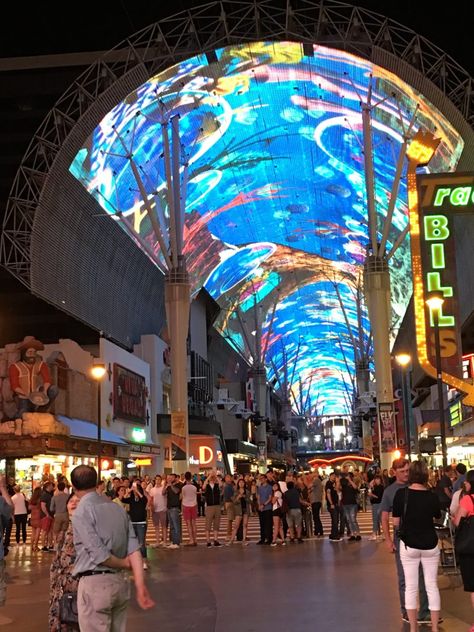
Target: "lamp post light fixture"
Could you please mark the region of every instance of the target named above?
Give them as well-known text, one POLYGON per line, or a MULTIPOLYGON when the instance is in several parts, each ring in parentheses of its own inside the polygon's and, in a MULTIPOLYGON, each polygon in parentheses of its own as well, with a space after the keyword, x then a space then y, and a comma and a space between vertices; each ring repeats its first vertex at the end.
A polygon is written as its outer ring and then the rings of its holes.
POLYGON ((411 447, 410 420, 410 413, 411 403, 409 400, 410 389, 408 387, 408 373, 411 360, 411 356, 407 353, 400 353, 395 356, 395 359, 401 370, 402 386, 402 393, 403 411, 406 446, 406 456, 410 461, 411 447))
POLYGON ((98 419, 97 422, 97 462, 98 482, 101 482, 101 462, 102 452, 101 421, 101 383, 107 372, 106 365, 98 360, 96 360, 90 370, 91 377, 97 382, 98 419))
POLYGON ((430 310, 434 327, 435 349, 435 359, 437 380, 439 415, 442 452, 443 467, 447 467, 447 457, 446 434, 444 398, 444 391, 442 378, 441 351, 439 327, 439 323, 440 311, 444 302, 443 294, 437 292, 432 292, 426 302, 430 310))

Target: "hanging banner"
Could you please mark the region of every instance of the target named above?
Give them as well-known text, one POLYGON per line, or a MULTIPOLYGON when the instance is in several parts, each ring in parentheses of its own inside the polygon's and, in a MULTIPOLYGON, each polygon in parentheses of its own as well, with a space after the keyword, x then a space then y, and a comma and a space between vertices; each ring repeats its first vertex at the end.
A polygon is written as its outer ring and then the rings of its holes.
POLYGON ((397 440, 394 407, 393 403, 380 403, 378 406, 378 418, 380 430, 382 452, 390 452, 396 449, 397 445, 397 440))
POLYGON ((144 377, 126 368, 114 363, 113 368, 113 413, 116 418, 123 420, 130 421, 134 423, 146 424, 146 404, 147 392, 146 381, 144 377))
POLYGON ((185 413, 180 411, 171 412, 171 423, 172 445, 172 460, 186 460, 186 450, 185 427, 186 420, 185 413))

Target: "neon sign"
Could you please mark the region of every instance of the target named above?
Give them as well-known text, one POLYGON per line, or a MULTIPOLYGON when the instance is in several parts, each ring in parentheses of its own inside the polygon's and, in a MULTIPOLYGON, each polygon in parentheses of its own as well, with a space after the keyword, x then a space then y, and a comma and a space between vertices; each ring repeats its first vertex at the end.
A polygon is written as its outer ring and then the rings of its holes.
POLYGON ((412 249, 412 267, 414 286, 414 300, 418 357, 420 364, 425 372, 436 379, 437 374, 435 358, 433 314, 426 304, 427 295, 433 291, 442 292, 444 299, 443 308, 439 312, 439 329, 441 349, 442 380, 454 388, 466 393, 465 404, 474 404, 474 387, 462 377, 462 356, 459 321, 457 310, 457 290, 453 222, 453 215, 460 212, 474 212, 474 175, 462 174, 421 175, 417 179, 416 168, 421 164, 427 164, 436 151, 439 141, 429 134, 418 132, 407 152, 409 162, 408 175, 408 195, 412 249), (425 146, 425 150, 421 151, 420 144, 425 146))

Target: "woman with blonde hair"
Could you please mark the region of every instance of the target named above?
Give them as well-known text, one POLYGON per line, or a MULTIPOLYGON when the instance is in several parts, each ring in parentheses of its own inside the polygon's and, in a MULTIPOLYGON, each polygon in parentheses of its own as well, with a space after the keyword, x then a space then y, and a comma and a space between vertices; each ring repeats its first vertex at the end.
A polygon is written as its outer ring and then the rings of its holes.
POLYGON ((418 632, 417 609, 417 602, 419 582, 419 568, 421 563, 427 595, 433 632, 438 632, 438 628, 440 613, 440 595, 437 580, 440 553, 438 545, 438 537, 432 520, 441 518, 440 501, 436 495, 428 489, 428 469, 424 461, 415 461, 410 464, 408 483, 408 487, 399 489, 395 495, 393 503, 393 523, 398 532, 398 536, 400 540, 400 557, 403 568, 405 580, 405 604, 410 626, 410 632, 418 632))

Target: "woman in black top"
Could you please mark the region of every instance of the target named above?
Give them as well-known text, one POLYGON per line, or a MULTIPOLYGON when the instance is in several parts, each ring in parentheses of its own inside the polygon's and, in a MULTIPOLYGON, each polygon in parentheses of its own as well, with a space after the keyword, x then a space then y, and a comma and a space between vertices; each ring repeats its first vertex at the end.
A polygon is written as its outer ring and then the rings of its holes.
POLYGON ((427 489, 428 477, 428 469, 424 461, 413 461, 410 466, 408 487, 400 489, 395 494, 393 505, 393 520, 394 528, 398 528, 400 541, 400 556, 405 578, 405 604, 410 624, 410 632, 418 631, 417 614, 417 604, 419 573, 419 566, 421 561, 431 617, 432 628, 433 632, 438 632, 438 627, 440 611, 440 596, 437 579, 440 552, 438 546, 438 539, 432 519, 441 517, 440 503, 436 495, 427 489))
POLYGON ((370 499, 372 512, 373 534, 369 539, 375 542, 380 534, 380 503, 385 489, 382 480, 381 476, 377 474, 374 478, 370 485, 368 494, 370 499))
POLYGON ((148 570, 147 559, 146 537, 147 527, 147 509, 148 499, 140 483, 134 480, 131 489, 131 494, 127 497, 122 498, 122 502, 129 505, 129 516, 139 543, 143 562, 143 568, 148 570))

